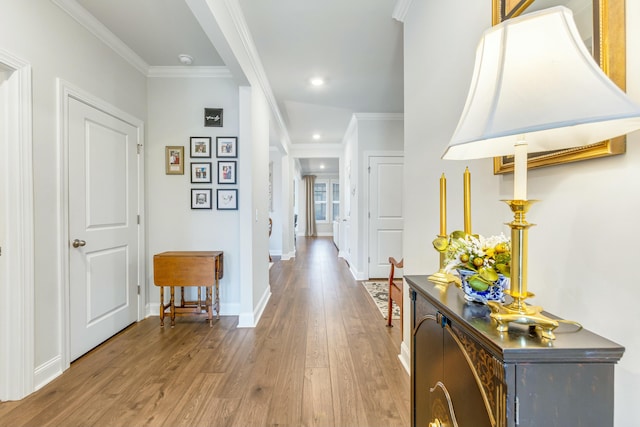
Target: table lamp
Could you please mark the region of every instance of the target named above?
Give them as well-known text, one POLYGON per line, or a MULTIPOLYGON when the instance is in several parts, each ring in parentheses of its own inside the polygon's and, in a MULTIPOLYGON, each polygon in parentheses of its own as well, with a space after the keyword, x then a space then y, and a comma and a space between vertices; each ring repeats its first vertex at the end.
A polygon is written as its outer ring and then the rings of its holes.
POLYGON ((558 6, 507 20, 485 31, 477 48, 475 67, 466 103, 456 129, 442 158, 455 160, 514 155, 514 200, 505 200, 514 214, 514 220, 510 223, 512 248, 511 283, 509 293, 514 301, 507 304, 489 303, 499 331, 507 332, 509 323, 514 322, 534 327, 544 337, 553 339, 558 322, 541 314, 542 308, 527 305, 524 300, 534 295, 527 291, 528 229, 533 225, 527 222, 525 216, 533 200, 527 200, 527 153, 549 151, 589 145, 640 129, 640 107, 635 103, 605 75, 586 48, 577 30, 571 11, 565 7, 558 6))

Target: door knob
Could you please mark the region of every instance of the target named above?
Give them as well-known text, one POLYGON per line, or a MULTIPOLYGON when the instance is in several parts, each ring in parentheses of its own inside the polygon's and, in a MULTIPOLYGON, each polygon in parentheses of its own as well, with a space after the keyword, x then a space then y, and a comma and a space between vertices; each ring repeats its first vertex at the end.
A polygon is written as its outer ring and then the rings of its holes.
POLYGON ((445 427, 437 417, 434 421, 429 423, 429 427, 445 427))
POLYGON ((86 245, 86 241, 77 239, 75 239, 74 241, 73 239, 72 246, 75 248, 82 247, 86 245))

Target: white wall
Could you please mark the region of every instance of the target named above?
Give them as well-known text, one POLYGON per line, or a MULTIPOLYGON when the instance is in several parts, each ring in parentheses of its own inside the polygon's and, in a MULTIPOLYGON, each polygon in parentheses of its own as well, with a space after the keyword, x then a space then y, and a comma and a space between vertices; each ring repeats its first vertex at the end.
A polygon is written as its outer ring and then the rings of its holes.
POLYGON ((281 153, 277 148, 271 147, 269 151, 270 167, 271 194, 272 200, 269 210, 269 216, 273 222, 272 231, 269 241, 269 251, 270 255, 281 256, 283 245, 283 207, 282 200, 283 196, 282 175, 283 162, 281 153))
POLYGON ((344 139, 345 151, 344 155, 346 167, 350 170, 351 178, 347 177, 345 183, 349 190, 346 208, 350 211, 345 214, 346 222, 346 258, 349 263, 351 271, 355 278, 359 280, 368 279, 368 216, 369 208, 368 179, 369 181, 368 165, 369 157, 373 155, 382 156, 386 152, 396 155, 404 149, 404 133, 403 116, 396 114, 376 114, 356 113, 353 117, 344 139))
POLYGON ((252 327, 256 325, 271 294, 269 283, 268 264, 269 243, 268 238, 268 170, 269 148, 269 111, 265 97, 260 89, 255 85, 251 87, 240 87, 240 137, 246 144, 243 153, 243 169, 239 171, 241 182, 239 199, 240 207, 240 257, 243 263, 240 273, 241 304, 239 318, 239 327, 252 327))
MULTIPOLYGON (((174 250, 224 250, 224 275, 220 283, 221 312, 226 315, 239 313, 239 226, 238 211, 217 211, 216 206, 216 189, 238 188, 238 185, 221 185, 217 183, 216 136, 238 136, 238 85, 229 77, 183 77, 169 78, 153 77, 148 79, 148 133, 146 150, 147 192, 148 279, 147 284, 151 314, 158 314, 159 290, 154 284, 153 269, 153 256, 157 253, 174 250), (184 175, 165 175, 165 146, 183 146, 185 151, 184 175), (211 162, 212 184, 192 184, 190 180, 190 162, 211 162), (212 210, 191 210, 191 192, 192 188, 212 188, 212 210), (211 137, 212 158, 190 158, 190 137, 211 137), (223 108, 224 114, 223 127, 203 127, 204 107, 223 108)), ((221 159, 237 161, 238 171, 250 166, 243 162, 248 147, 246 141, 238 140, 238 159, 221 159)))
MULTIPOLYGON (((640 338, 633 327, 637 321, 636 292, 637 284, 629 268, 637 262, 640 233, 635 225, 640 204, 640 136, 637 132, 628 136, 627 154, 619 156, 533 170, 529 174, 529 198, 542 200, 532 207, 527 219, 538 225, 529 232, 529 289, 537 295, 532 302, 561 317, 579 321, 587 328, 625 346, 626 352, 616 369, 615 422, 616 427, 636 426, 638 398, 637 386, 640 382, 640 338)), ((452 0, 445 2, 413 1, 405 19, 405 167, 406 205, 404 254, 405 258, 405 274, 430 274, 438 269, 438 255, 430 244, 438 231, 438 179, 443 171, 448 179, 448 231, 462 228, 462 173, 468 164, 472 175, 472 230, 486 235, 509 231, 503 223, 512 220, 509 208, 498 200, 512 197, 513 175, 493 175, 491 159, 463 162, 439 160, 456 125, 464 103, 473 67, 476 46, 482 31, 491 25, 491 1, 474 2, 452 0)), ((627 0, 627 93, 640 103, 640 0, 627 0)), ((405 343, 409 340, 409 328, 405 325, 405 343)))
POLYGON ((52 367, 53 371, 59 370, 61 353, 61 319, 60 304, 62 296, 61 259, 62 242, 58 241, 60 202, 60 185, 57 116, 56 79, 60 78, 142 120, 146 120, 146 86, 145 77, 99 41, 54 4, 48 1, 28 0, 15 1, 3 0, 0 4, 0 47, 32 65, 33 100, 33 140, 35 264, 35 357, 36 383, 47 380, 51 370, 44 374, 46 379, 37 374, 52 367))
POLYGON ((287 260, 294 256, 293 215, 294 215, 293 194, 293 166, 291 158, 288 154, 284 154, 277 148, 271 147, 269 152, 270 158, 273 186, 272 190, 273 204, 270 213, 270 217, 273 221, 273 227, 271 236, 269 240, 269 251, 271 255, 280 256, 282 260, 287 260))

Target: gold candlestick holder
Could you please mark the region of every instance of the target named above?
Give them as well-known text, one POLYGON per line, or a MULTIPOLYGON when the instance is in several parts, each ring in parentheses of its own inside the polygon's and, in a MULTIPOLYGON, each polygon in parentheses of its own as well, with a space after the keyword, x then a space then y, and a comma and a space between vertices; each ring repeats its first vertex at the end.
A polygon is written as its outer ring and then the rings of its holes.
POLYGON ((429 276, 428 275, 428 280, 436 284, 437 287, 446 288, 451 283, 456 283, 456 286, 460 287, 461 283, 459 278, 451 274, 444 271, 444 260, 445 256, 444 251, 448 245, 448 236, 439 235, 433 242, 434 248, 440 252, 439 271, 429 276))
POLYGON ((496 320, 498 332, 507 332, 508 324, 512 322, 532 326, 543 337, 550 339, 555 339, 554 330, 559 326, 559 322, 542 314, 542 307, 536 306, 529 306, 525 303, 526 299, 535 296, 527 290, 528 254, 528 229, 536 224, 526 222, 526 214, 533 203, 538 200, 505 200, 514 214, 514 220, 508 224, 511 229, 511 243, 512 253, 510 290, 504 292, 512 297, 513 301, 508 304, 501 304, 497 302, 487 302, 492 311, 491 317, 496 320))

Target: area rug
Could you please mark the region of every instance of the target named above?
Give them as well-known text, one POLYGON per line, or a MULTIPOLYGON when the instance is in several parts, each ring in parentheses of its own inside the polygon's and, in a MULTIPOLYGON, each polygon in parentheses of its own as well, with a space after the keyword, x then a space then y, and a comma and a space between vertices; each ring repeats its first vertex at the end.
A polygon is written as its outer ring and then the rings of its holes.
MULTIPOLYGON (((362 284, 375 303, 384 318, 387 319, 388 309, 388 294, 389 286, 388 282, 363 281, 362 284)), ((394 300, 393 304, 392 319, 400 319, 400 310, 394 300)))

